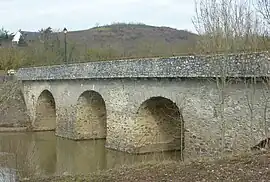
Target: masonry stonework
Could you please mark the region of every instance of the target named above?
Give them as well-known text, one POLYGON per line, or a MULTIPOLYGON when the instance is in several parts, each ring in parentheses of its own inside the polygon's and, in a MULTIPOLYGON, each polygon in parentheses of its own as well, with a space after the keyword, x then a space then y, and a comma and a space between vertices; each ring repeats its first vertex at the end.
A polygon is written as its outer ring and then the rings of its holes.
POLYGON ((104 101, 101 95, 98 93, 94 91, 85 91, 79 98, 77 102, 76 115, 77 117, 75 122, 74 123, 74 131, 76 138, 76 139, 80 140, 85 139, 101 139, 106 138, 106 127, 107 129, 106 122, 106 106, 104 101))
POLYGON ((169 150, 184 149, 185 156, 202 155, 214 155, 221 150, 222 132, 224 132, 225 141, 224 146, 226 150, 230 151, 235 149, 244 150, 248 148, 263 137, 269 132, 269 114, 266 107, 269 96, 267 85, 263 83, 261 77, 269 77, 268 53, 255 53, 234 56, 230 55, 225 58, 221 56, 214 57, 185 57, 163 58, 151 60, 129 60, 87 63, 70 65, 63 65, 47 67, 23 68, 18 71, 17 75, 23 84, 23 91, 29 115, 34 125, 37 117, 40 94, 46 89, 54 97, 56 114, 55 120, 56 126, 55 131, 57 136, 78 140, 83 139, 106 138, 106 147, 127 152, 140 153, 169 150), (258 77, 256 86, 245 83, 243 77, 258 77), (225 76, 230 78, 224 88, 216 81, 216 77, 224 78, 225 76), (221 98, 224 98, 224 104, 220 104, 221 98), (222 105, 225 112, 219 112, 222 105))
POLYGON ((33 120, 32 127, 33 125, 33 130, 37 131, 41 130, 42 131, 46 131, 55 130, 56 126, 56 118, 55 101, 52 95, 48 90, 44 90, 39 96, 36 105, 36 118, 34 122, 33 120))

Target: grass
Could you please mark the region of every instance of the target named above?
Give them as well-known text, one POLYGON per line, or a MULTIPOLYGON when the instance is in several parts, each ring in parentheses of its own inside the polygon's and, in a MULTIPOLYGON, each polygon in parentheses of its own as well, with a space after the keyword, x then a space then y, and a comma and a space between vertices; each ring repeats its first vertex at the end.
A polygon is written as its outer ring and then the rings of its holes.
POLYGON ((37 182, 41 181, 46 182, 80 182, 84 181, 107 182, 119 182, 138 181, 142 182, 159 181, 184 181, 188 182, 193 181, 205 181, 209 182, 224 181, 235 181, 239 182, 258 181, 268 181, 270 178, 270 152, 244 153, 231 156, 227 156, 217 160, 209 159, 200 159, 184 162, 166 161, 159 163, 154 162, 137 164, 130 166, 124 166, 106 171, 102 171, 88 175, 68 176, 57 176, 45 178, 25 179, 21 181, 27 182, 37 182))
POLYGON ((110 31, 113 30, 109 27, 96 27, 95 30, 100 31, 110 31))

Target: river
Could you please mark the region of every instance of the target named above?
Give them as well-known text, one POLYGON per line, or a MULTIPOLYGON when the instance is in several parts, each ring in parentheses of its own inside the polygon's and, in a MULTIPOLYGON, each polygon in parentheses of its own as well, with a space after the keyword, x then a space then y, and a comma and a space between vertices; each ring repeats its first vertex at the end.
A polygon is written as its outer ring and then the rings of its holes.
POLYGON ((105 147, 105 140, 96 140, 74 141, 58 137, 55 136, 54 132, 27 132, 25 133, 0 133, 0 162, 2 174, 6 174, 6 172, 2 173, 3 169, 11 169, 17 171, 18 176, 22 177, 37 176, 64 175, 62 174, 86 174, 100 170, 104 170, 120 166, 124 164, 128 165, 140 162, 145 162, 153 160, 157 161, 168 160, 166 159, 180 160, 180 156, 178 152, 155 153, 140 155, 134 155, 107 149, 105 147))

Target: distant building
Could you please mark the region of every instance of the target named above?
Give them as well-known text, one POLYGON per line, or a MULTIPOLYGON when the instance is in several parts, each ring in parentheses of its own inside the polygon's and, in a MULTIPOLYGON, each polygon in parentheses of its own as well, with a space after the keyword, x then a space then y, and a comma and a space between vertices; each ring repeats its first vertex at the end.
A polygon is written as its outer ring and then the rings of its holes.
POLYGON ((30 43, 34 42, 35 41, 41 41, 39 40, 40 34, 39 32, 33 32, 21 31, 21 29, 17 31, 12 40, 12 46, 26 46, 30 43))
MULTIPOLYGON (((11 40, 7 41, 9 45, 13 46, 11 47, 24 46, 28 46, 32 44, 33 43, 38 42, 44 44, 45 40, 46 39, 52 41, 58 41, 58 34, 56 33, 51 33, 51 32, 46 35, 43 35, 45 34, 39 31, 39 32, 22 31, 20 28, 15 34, 12 39, 10 45, 10 41, 11 40)), ((1 41, 0 43, 1 45, 1 41)), ((7 47, 6 45, 5 47, 7 47)))
POLYGON ((18 32, 17 31, 12 40, 12 45, 19 45, 19 42, 22 37, 23 39, 22 34, 20 29, 18 32))

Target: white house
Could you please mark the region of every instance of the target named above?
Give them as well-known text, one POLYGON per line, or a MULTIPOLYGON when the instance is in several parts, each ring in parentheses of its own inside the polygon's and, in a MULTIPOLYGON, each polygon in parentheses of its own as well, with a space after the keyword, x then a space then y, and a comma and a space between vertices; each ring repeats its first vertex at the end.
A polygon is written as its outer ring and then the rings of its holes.
POLYGON ((22 35, 21 30, 20 30, 17 32, 16 33, 13 38, 12 41, 12 45, 18 45, 19 43, 19 41, 22 35))

